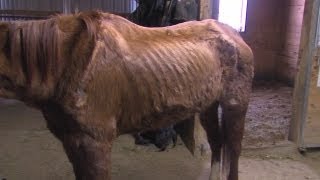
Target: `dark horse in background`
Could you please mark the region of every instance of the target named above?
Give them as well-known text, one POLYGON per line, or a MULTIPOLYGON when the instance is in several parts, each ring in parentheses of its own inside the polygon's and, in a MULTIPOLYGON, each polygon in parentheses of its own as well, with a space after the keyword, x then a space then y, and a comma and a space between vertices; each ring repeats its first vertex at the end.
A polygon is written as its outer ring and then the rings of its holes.
MULTIPOLYGON (((176 0, 137 0, 138 6, 135 11, 126 18, 139 25, 149 27, 161 27, 166 26, 173 25, 191 20, 197 20, 197 14, 198 6, 195 0, 184 0, 180 1, 176 0)), ((154 131, 150 131, 142 132, 134 134, 135 142, 137 144, 143 145, 151 143, 158 147, 161 151, 165 150, 172 140, 175 147, 177 140, 177 135, 176 130, 182 133, 183 129, 179 127, 184 127, 184 124, 179 124, 174 129, 174 125, 170 125, 169 127, 165 127, 154 131)))
POLYGON ((56 16, 47 20, 18 22, 0 22, 0 97, 20 100, 40 110, 43 114, 49 130, 60 140, 71 163, 77 180, 111 180, 111 150, 113 141, 121 134, 134 133, 158 129, 181 122, 199 113, 202 125, 206 131, 212 154, 211 179, 238 180, 238 164, 244 127, 244 121, 248 105, 253 75, 253 55, 251 50, 236 31, 227 25, 211 20, 187 22, 168 27, 150 28, 139 26, 122 17, 106 13, 89 12, 73 15, 56 16), (223 111, 219 121, 218 111, 219 105, 223 111))
POLYGON ((151 27, 161 27, 170 25, 174 25, 180 23, 192 20, 197 20, 198 16, 198 4, 196 0, 136 0, 139 5, 135 11, 128 16, 128 19, 133 22, 142 26, 151 27))

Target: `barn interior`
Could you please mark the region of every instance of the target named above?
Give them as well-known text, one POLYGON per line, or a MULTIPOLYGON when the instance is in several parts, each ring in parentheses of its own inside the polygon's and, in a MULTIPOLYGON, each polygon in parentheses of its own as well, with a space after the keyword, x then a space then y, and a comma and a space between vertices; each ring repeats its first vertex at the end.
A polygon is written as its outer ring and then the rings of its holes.
MULTIPOLYGON (((247 180, 264 179, 262 180, 287 179, 298 180, 305 179, 320 180, 320 153, 317 149, 320 142, 320 124, 318 118, 320 114, 318 75, 319 69, 317 55, 312 54, 315 48, 310 50, 311 42, 318 44, 316 32, 319 13, 319 0, 249 0, 240 2, 246 7, 245 24, 239 33, 252 49, 255 57, 255 73, 252 93, 246 119, 244 139, 239 171, 240 179, 247 180)), ((23 179, 74 179, 72 167, 63 151, 61 143, 50 133, 40 112, 14 100, 0 99, 0 180, 23 179)), ((147 180, 151 179, 186 180, 201 180, 208 179, 210 171, 210 154, 204 133, 201 127, 195 127, 198 140, 196 156, 192 156, 179 138, 176 147, 170 147, 161 153, 154 145, 146 146, 135 145, 132 137, 128 135, 120 136, 114 144, 112 158, 112 178, 116 180, 147 180)), ((95 9, 114 13, 125 16, 133 12, 139 4, 134 0, 94 0, 90 1, 80 0, 47 1, 43 0, 15 0, 0 0, 0 20, 5 21, 43 19, 58 13, 70 13, 95 9)), ((218 6, 224 1, 235 4, 233 0, 198 0, 199 9, 199 19, 214 18, 219 19, 219 14, 223 13, 218 6)))

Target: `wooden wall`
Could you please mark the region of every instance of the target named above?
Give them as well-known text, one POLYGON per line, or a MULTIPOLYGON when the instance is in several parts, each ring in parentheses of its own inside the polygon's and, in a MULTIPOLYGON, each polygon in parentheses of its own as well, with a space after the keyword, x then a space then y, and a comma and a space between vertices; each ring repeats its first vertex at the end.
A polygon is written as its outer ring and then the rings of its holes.
POLYGON ((245 40, 253 50, 255 57, 255 79, 280 80, 287 82, 289 84, 293 84, 296 68, 296 64, 298 55, 303 11, 304 0, 248 0, 246 31, 242 34, 245 40))

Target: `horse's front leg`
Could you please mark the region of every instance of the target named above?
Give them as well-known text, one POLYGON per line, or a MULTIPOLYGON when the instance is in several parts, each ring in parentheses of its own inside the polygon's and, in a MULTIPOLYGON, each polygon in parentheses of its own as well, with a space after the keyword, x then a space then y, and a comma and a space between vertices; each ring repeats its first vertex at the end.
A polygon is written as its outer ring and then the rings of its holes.
POLYGON ((72 163, 75 174, 77 180, 111 180, 111 148, 115 133, 115 128, 111 120, 104 122, 109 122, 110 125, 106 124, 98 126, 94 126, 93 122, 98 122, 96 121, 90 121, 91 123, 87 125, 82 124, 80 125, 76 119, 74 119, 59 106, 54 104, 48 104, 41 109, 47 122, 48 128, 63 144, 66 153, 71 163, 72 163), (91 128, 87 128, 90 125, 91 128))
POLYGON ((97 140, 97 139, 89 135, 84 132, 75 132, 77 133, 66 134, 63 139, 63 145, 66 152, 73 166, 75 174, 77 180, 111 180, 111 154, 112 138, 101 139, 97 140))

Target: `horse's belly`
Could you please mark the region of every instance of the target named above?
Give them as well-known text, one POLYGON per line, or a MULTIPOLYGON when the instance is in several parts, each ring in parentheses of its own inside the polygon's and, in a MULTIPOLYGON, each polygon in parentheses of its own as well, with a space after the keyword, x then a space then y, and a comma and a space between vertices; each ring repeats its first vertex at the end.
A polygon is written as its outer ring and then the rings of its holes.
POLYGON ((191 117, 196 113, 202 112, 208 108, 213 103, 218 100, 220 95, 222 86, 221 83, 220 78, 212 77, 208 77, 208 79, 202 79, 197 82, 190 83, 190 86, 182 86, 181 89, 177 87, 173 88, 173 89, 177 88, 175 92, 170 92, 172 93, 163 98, 159 104, 159 107, 155 107, 156 111, 153 112, 149 115, 141 119, 142 123, 148 127, 152 127, 152 129, 168 126, 169 124, 173 124, 191 117))
POLYGON ((137 88, 129 93, 132 93, 130 101, 131 106, 125 109, 128 113, 127 119, 122 123, 124 127, 118 127, 121 129, 125 129, 126 132, 160 128, 173 124, 191 117, 196 113, 203 111, 207 108, 214 102, 218 100, 222 89, 221 74, 221 70, 214 65, 210 67, 206 67, 204 71, 193 74, 188 72, 180 74, 159 77, 159 79, 152 79, 152 76, 147 76, 142 80, 135 83, 140 84, 137 88))
POLYGON ((182 121, 187 119, 193 117, 197 110, 193 108, 186 107, 180 106, 176 106, 174 107, 168 107, 159 112, 155 112, 143 117, 141 120, 142 126, 143 127, 139 130, 152 129, 157 129, 165 127, 167 127, 172 124, 175 124, 182 121))

